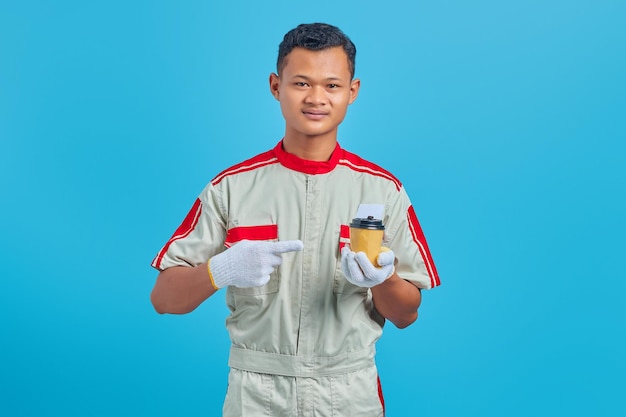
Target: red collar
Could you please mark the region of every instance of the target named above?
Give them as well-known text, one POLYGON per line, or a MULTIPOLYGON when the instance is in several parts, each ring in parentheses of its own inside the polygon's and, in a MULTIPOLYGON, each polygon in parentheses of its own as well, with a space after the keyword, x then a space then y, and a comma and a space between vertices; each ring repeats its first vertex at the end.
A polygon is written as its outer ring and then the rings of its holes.
POLYGON ((307 174, 325 174, 333 170, 337 165, 344 152, 337 142, 337 144, 329 160, 327 161, 313 161, 302 159, 293 154, 288 153, 282 148, 282 140, 273 148, 273 153, 281 164, 287 168, 307 174))

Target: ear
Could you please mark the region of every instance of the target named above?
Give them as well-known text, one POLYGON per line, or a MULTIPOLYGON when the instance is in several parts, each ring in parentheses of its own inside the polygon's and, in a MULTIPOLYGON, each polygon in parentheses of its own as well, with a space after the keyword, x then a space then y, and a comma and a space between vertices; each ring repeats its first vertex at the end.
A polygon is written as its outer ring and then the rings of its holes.
POLYGON ((352 80, 350 86, 350 95, 349 104, 352 104, 356 99, 358 95, 360 87, 360 79, 356 78, 357 79, 352 80))
POLYGON ((269 85, 271 94, 273 95, 276 100, 279 100, 279 90, 280 80, 278 75, 274 73, 271 73, 269 77, 269 85))

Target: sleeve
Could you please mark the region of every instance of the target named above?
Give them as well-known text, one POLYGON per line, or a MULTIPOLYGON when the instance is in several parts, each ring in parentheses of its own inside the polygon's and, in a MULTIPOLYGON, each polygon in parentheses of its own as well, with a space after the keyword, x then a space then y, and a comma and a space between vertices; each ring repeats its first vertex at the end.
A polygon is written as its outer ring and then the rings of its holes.
POLYGON ((385 222, 386 228, 384 245, 393 250, 398 261, 396 269, 399 276, 411 282, 421 289, 431 289, 440 285, 440 279, 423 232, 410 200, 403 186, 386 208, 385 222))
POLYGON ((153 259, 151 266, 161 271, 173 266, 195 266, 208 261, 209 258, 224 250, 224 242, 226 234, 225 222, 215 188, 210 183, 196 200, 188 213, 178 228, 153 259))

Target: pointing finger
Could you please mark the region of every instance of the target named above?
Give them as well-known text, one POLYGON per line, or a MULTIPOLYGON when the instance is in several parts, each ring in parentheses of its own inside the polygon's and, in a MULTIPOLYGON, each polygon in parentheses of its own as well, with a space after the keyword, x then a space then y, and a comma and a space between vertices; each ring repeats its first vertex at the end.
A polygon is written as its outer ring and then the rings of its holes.
POLYGON ((278 254, 283 253, 297 251, 301 251, 303 248, 303 242, 300 240, 290 240, 292 241, 287 241, 271 242, 271 251, 278 254))

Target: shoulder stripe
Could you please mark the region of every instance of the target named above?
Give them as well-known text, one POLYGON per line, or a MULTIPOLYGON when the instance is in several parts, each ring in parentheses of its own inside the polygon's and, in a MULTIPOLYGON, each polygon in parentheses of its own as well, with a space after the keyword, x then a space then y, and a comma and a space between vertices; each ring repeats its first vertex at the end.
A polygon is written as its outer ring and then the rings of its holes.
POLYGON ((202 205, 200 199, 196 199, 192 207, 181 224, 177 229, 173 235, 155 257, 152 262, 152 266, 155 268, 160 269, 162 261, 171 244, 175 241, 186 237, 193 231, 199 220, 202 210, 202 205))
POLYGON ((351 169, 358 172, 368 173, 372 175, 387 179, 393 182, 395 186, 398 191, 401 189, 402 185, 401 183, 395 176, 374 164, 366 163, 368 162, 363 160, 359 161, 355 161, 347 159, 341 159, 338 164, 341 165, 346 166, 351 169))
POLYGON ((229 168, 223 171, 214 178, 210 183, 214 186, 216 185, 228 176, 254 170, 271 164, 278 163, 278 159, 274 155, 272 151, 268 151, 229 168))
POLYGON ((392 181, 395 185, 398 191, 402 188, 402 184, 393 174, 379 166, 353 153, 343 150, 343 155, 339 162, 340 165, 346 166, 358 172, 368 173, 392 181))

